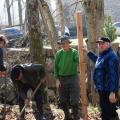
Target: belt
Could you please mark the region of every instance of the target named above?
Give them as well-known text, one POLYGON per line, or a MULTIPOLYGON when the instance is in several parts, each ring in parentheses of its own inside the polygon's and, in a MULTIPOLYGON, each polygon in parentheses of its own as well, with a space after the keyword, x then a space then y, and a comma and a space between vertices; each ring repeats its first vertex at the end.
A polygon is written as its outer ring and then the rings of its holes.
POLYGON ((76 75, 66 75, 64 76, 59 76, 62 77, 72 77, 76 75))

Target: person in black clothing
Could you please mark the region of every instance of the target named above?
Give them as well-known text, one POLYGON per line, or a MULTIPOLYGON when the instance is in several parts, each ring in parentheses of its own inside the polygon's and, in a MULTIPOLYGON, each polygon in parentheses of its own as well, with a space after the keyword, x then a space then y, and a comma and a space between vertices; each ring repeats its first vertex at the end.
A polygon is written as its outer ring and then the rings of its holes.
POLYGON ((6 72, 6 68, 4 67, 3 58, 3 48, 5 47, 7 39, 1 34, 0 35, 0 78, 5 77, 6 72))
MULTIPOLYGON (((29 103, 29 100, 27 96, 27 92, 30 88, 31 90, 32 88, 33 92, 41 81, 41 84, 39 88, 35 94, 34 97, 34 101, 35 99, 37 107, 39 114, 39 120, 46 120, 46 119, 43 112, 43 91, 42 91, 44 87, 45 77, 46 75, 45 70, 43 66, 44 65, 38 64, 25 64, 23 65, 16 65, 12 68, 11 73, 11 78, 13 82, 13 83, 17 90, 18 96, 19 99, 18 99, 20 110, 21 111, 24 106, 24 105, 29 103)), ((23 115, 20 117, 23 118, 24 116, 24 112, 23 115)))

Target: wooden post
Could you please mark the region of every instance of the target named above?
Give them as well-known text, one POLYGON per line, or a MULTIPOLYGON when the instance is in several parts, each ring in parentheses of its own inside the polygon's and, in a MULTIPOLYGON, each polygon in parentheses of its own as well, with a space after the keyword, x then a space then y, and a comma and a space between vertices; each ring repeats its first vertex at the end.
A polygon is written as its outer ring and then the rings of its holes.
POLYGON ((82 47, 83 49, 83 38, 82 23, 82 15, 81 17, 80 12, 77 12, 76 15, 77 28, 77 32, 78 44, 78 48, 80 57, 79 62, 80 77, 80 84, 81 92, 80 90, 82 102, 82 110, 83 120, 88 120, 87 111, 87 102, 86 89, 85 74, 85 66, 84 55, 82 47))

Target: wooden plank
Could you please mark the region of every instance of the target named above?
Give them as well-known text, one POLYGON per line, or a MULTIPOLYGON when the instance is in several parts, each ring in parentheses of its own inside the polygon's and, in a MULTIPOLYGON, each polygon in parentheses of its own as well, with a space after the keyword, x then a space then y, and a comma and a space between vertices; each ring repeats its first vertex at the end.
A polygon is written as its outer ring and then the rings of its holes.
POLYGON ((82 110, 83 120, 88 120, 87 113, 87 100, 86 89, 85 74, 85 63, 83 49, 82 50, 83 46, 83 37, 82 22, 82 15, 81 17, 80 12, 76 12, 76 17, 77 27, 77 31, 78 45, 79 57, 80 55, 79 63, 80 77, 80 84, 81 92, 80 90, 82 102, 82 110))

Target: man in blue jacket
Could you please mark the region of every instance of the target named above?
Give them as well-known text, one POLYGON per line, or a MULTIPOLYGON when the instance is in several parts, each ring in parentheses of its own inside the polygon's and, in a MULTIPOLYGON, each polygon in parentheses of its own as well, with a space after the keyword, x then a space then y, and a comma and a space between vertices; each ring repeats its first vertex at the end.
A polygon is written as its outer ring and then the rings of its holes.
POLYGON ((118 58, 115 52, 112 50, 110 42, 110 39, 106 37, 100 37, 96 42, 98 45, 99 52, 99 56, 97 56, 93 53, 92 52, 87 50, 88 49, 84 47, 84 51, 88 52, 87 53, 87 56, 95 63, 95 67, 94 71, 93 78, 96 88, 98 91, 100 99, 101 114, 102 120, 119 120, 118 117, 118 115, 116 111, 117 97, 118 90, 119 84, 118 66, 119 63, 118 58))

